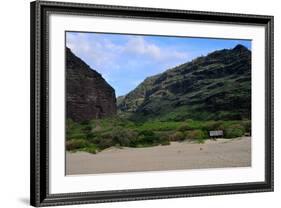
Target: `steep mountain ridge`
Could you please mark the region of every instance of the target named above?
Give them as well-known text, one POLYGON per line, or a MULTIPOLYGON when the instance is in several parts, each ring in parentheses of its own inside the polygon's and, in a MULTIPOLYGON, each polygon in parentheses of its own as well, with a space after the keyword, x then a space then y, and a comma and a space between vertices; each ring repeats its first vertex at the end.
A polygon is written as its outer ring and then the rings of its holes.
POLYGON ((159 74, 145 79, 142 83, 124 97, 118 103, 118 108, 121 113, 129 115, 130 119, 144 120, 148 119, 181 120, 189 118, 206 120, 211 119, 221 119, 225 120, 238 119, 250 119, 251 115, 251 51, 242 45, 238 45, 231 49, 226 49, 215 51, 205 56, 200 57, 159 74))
POLYGON ((66 117, 74 121, 79 122, 88 121, 92 119, 103 118, 103 117, 115 115, 117 110, 116 105, 115 91, 105 80, 99 73, 92 69, 82 60, 72 53, 72 51, 68 48, 66 48, 66 117))

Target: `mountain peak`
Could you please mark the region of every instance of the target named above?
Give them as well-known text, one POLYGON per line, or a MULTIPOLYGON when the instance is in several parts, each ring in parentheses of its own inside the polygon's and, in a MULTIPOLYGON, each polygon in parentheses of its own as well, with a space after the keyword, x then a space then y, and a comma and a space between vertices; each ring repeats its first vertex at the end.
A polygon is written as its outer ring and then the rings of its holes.
POLYGON ((242 51, 247 50, 248 52, 248 48, 247 48, 243 45, 241 44, 236 45, 233 49, 235 51, 242 51))

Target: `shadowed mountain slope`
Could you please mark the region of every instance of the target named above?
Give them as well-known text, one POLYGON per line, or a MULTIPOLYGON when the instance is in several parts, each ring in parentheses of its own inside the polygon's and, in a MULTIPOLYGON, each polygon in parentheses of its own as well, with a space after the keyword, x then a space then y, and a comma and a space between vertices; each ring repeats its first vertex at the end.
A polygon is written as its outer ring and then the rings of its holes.
POLYGON ((117 110, 116 105, 115 91, 104 79, 99 73, 92 69, 82 60, 73 54, 69 48, 66 48, 66 114, 67 118, 77 122, 87 121, 93 119, 102 118, 108 116, 115 115, 117 110))

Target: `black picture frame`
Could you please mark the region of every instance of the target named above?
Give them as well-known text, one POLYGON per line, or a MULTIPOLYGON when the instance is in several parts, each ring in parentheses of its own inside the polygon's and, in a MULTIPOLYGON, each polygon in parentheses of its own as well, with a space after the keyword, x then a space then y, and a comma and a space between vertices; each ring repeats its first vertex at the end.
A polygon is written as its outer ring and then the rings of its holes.
POLYGON ((30 148, 31 146, 30 203, 34 206, 43 206, 66 205, 136 200, 169 198, 224 194, 230 194, 273 191, 273 81, 273 16, 207 12, 148 8, 117 6, 86 4, 58 2, 36 1, 31 3, 31 54, 30 58, 31 66, 31 141, 30 148), (265 48, 265 138, 265 182, 256 182, 215 185, 185 186, 179 187, 136 189, 113 191, 85 192, 77 193, 49 194, 49 99, 48 94, 49 88, 48 71, 48 14, 57 13, 83 15, 96 15, 116 17, 155 19, 179 21, 186 21, 248 25, 257 25, 264 26, 266 31, 265 48))

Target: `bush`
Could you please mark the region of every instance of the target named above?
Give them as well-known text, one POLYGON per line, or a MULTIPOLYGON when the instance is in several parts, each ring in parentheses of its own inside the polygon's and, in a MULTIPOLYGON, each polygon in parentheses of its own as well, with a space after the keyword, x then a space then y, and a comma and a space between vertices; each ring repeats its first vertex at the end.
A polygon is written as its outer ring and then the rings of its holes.
POLYGON ((110 132, 106 132, 102 134, 101 134, 100 138, 95 141, 98 148, 102 150, 110 147, 115 145, 114 139, 112 137, 112 133, 110 132))
POLYGON ((163 135, 159 135, 159 143, 162 145, 169 145, 170 144, 169 137, 167 134, 161 134, 163 135))
POLYGON ((128 146, 126 147, 130 146, 130 142, 131 143, 129 138, 125 136, 121 137, 123 136, 119 137, 115 137, 114 140, 114 141, 121 146, 128 146))
POLYGON ((93 130, 92 129, 91 125, 87 125, 83 126, 83 129, 82 129, 85 133, 89 133, 93 130))
POLYGON ((159 140, 159 136, 158 138, 153 131, 147 130, 143 130, 145 131, 141 131, 138 136, 137 143, 145 144, 149 145, 149 144, 151 145, 157 143, 158 143, 159 140))
POLYGON ((78 123, 71 121, 73 120, 67 119, 66 124, 66 140, 79 139, 86 140, 87 138, 87 136, 83 129, 85 127, 83 126, 78 123))
POLYGON ((201 130, 194 130, 190 131, 187 131, 186 134, 185 139, 195 140, 202 141, 208 137, 206 132, 205 132, 201 130))
POLYGON ((165 140, 160 140, 160 144, 163 145, 170 145, 170 141, 167 139, 165 140))
POLYGON ((167 122, 155 121, 148 121, 138 126, 138 130, 141 131, 166 131, 175 130, 179 127, 180 123, 178 122, 171 121, 167 122))
POLYGON ((173 134, 169 136, 169 140, 172 141, 183 141, 185 138, 185 136, 183 132, 179 131, 178 131, 173 134))
POLYGON ((98 152, 98 148, 97 147, 95 144, 89 144, 88 146, 80 150, 85 151, 92 154, 96 154, 98 152))
POLYGON ((114 129, 113 129, 111 134, 115 144, 119 144, 121 146, 130 146, 130 137, 132 137, 132 135, 131 130, 129 130, 122 128, 116 128, 114 129))
POLYGON ((74 132, 70 134, 67 133, 66 136, 66 140, 85 140, 87 139, 87 135, 84 133, 76 132, 74 132))
POLYGON ((90 133, 86 133, 85 135, 87 139, 87 140, 91 140, 95 138, 94 137, 97 135, 93 132, 88 132, 90 133))
POLYGON ((251 133, 251 121, 249 120, 245 120, 246 121, 242 121, 241 125, 242 123, 243 126, 245 130, 245 132, 247 132, 251 133))
POLYGON ((110 138, 101 138, 98 144, 97 145, 98 148, 102 150, 110 147, 115 145, 112 139, 110 138))
POLYGON ((187 123, 184 123, 180 125, 177 130, 182 132, 194 129, 187 123))
POLYGON ((224 133, 224 137, 227 138, 231 138, 240 137, 244 135, 245 133, 245 129, 242 125, 238 124, 233 124, 235 125, 231 125, 225 129, 224 133))
POLYGON ((100 150, 113 146, 118 146, 116 145, 123 146, 135 146, 134 144, 137 139, 138 134, 133 130, 120 127, 116 127, 109 131, 102 133, 99 135, 94 135, 94 137, 92 141, 97 144, 98 148, 102 149, 100 150))
POLYGON ((91 123, 88 121, 83 121, 79 124, 84 125, 89 125, 91 123))
POLYGON ((128 129, 118 127, 112 130, 112 137, 115 143, 120 145, 121 146, 131 146, 131 144, 132 142, 133 144, 137 137, 137 133, 135 131, 128 129))
POLYGON ((221 121, 209 121, 207 122, 203 125, 203 128, 208 131, 217 130, 223 129, 222 128, 222 126, 223 122, 221 121))
POLYGON ((148 136, 153 136, 156 134, 151 130, 142 130, 144 131, 140 131, 139 134, 139 135, 148 136))
POLYGON ((72 139, 67 141, 66 142, 66 150, 71 151, 76 150, 87 147, 88 143, 86 140, 80 139, 72 139))

